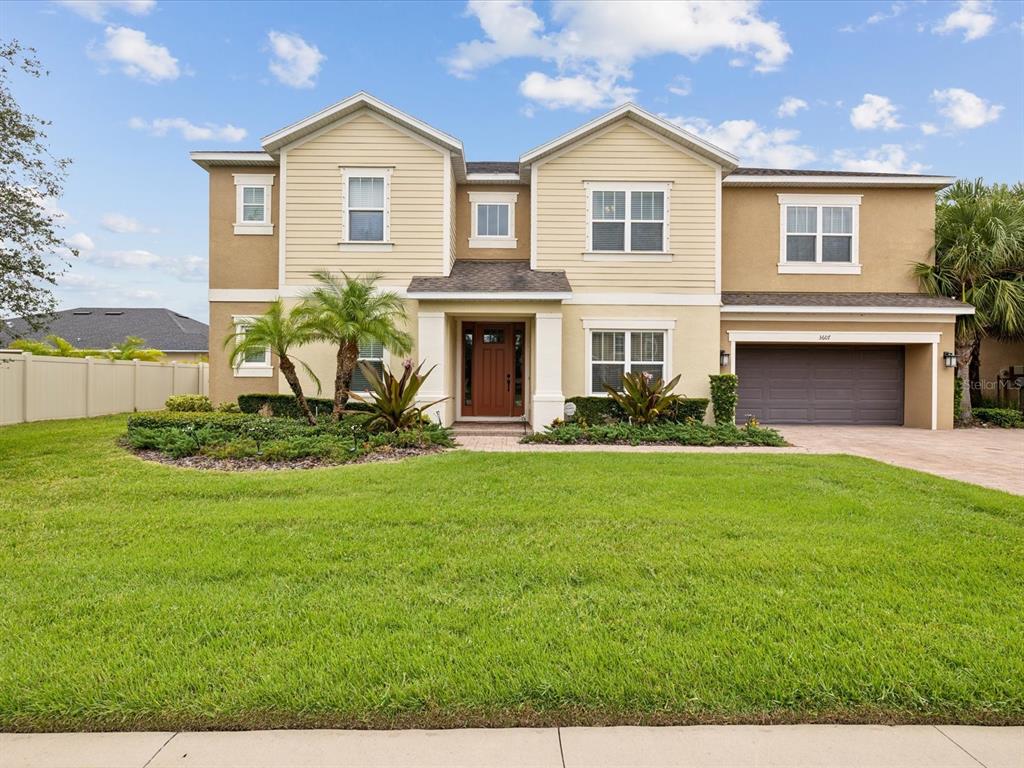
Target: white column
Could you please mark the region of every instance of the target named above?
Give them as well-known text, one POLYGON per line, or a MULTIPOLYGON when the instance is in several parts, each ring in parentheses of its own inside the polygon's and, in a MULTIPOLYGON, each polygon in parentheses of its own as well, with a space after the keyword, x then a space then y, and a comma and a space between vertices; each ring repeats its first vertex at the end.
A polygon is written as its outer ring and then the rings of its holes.
POLYGON ((447 426, 453 422, 453 412, 451 394, 446 386, 447 370, 448 369, 446 320, 444 312, 419 312, 418 317, 418 329, 417 342, 419 357, 418 362, 422 362, 424 372, 434 367, 417 396, 417 404, 421 406, 443 398, 447 398, 442 402, 429 407, 427 412, 429 416, 447 426))
POLYGON ((538 313, 535 317, 535 332, 534 336, 536 368, 532 405, 531 424, 536 431, 548 426, 553 420, 563 417, 565 400, 562 388, 562 313, 538 313))
MULTIPOLYGON (((938 342, 933 342, 931 346, 932 358, 931 393, 931 430, 937 430, 938 410, 938 388, 939 366, 939 346, 938 342)), ((967 393, 968 398, 971 393, 967 393)))

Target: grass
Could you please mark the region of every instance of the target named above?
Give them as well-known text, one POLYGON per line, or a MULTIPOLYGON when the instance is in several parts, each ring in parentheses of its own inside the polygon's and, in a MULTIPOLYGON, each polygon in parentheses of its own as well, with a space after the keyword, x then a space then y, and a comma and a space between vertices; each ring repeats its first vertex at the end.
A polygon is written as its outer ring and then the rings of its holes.
POLYGON ((0 730, 48 730, 723 722, 1024 722, 1024 506, 1020 498, 852 457, 746 454, 443 454, 396 463, 268 473, 207 473, 144 463, 114 445, 123 417, 2 427, 0 437, 0 730))

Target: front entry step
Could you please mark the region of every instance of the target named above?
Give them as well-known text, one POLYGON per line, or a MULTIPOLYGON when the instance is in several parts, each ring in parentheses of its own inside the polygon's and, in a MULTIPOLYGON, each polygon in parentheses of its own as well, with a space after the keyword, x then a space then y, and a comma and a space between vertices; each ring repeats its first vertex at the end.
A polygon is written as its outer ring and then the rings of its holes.
POLYGON ((523 421, 511 421, 507 422, 455 422, 453 427, 456 437, 521 437, 529 432, 528 424, 523 421))

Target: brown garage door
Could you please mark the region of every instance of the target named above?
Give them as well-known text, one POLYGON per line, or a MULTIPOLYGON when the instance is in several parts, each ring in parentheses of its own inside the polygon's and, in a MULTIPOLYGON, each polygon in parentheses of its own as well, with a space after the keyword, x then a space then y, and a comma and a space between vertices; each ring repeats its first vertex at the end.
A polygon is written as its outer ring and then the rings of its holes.
POLYGON ((736 419, 742 422, 750 413, 766 424, 836 424, 899 425, 903 423, 904 377, 904 350, 902 346, 869 347, 855 346, 763 346, 739 345, 736 354, 736 372, 739 378, 739 400, 736 419))

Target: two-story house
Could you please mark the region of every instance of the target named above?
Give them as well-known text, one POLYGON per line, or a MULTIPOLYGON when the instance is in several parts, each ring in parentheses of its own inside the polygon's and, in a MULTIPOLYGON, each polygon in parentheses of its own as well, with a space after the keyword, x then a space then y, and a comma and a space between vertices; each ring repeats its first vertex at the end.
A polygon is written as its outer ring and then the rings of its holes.
MULTIPOLYGON (((415 359, 437 366, 421 393, 424 401, 448 398, 431 413, 444 422, 523 419, 538 429, 562 415, 567 396, 597 395, 630 370, 681 378, 678 390, 690 396, 707 396, 709 374, 734 371, 740 378, 739 419, 753 413, 765 423, 889 424, 935 429, 951 427, 953 372, 949 367, 955 316, 973 309, 958 302, 922 295, 909 268, 932 255, 935 192, 953 181, 947 177, 741 168, 733 155, 633 105, 625 105, 521 155, 516 162, 467 162, 461 141, 362 92, 265 137, 260 152, 192 152, 210 178, 210 388, 216 401, 231 400, 245 392, 289 392, 270 354, 252 356, 233 369, 222 346, 224 337, 278 298, 297 303, 312 284, 312 272, 380 273, 380 285, 406 298, 415 359)), ((327 382, 333 381, 334 350, 314 345, 299 353, 327 382)), ((360 354, 371 363, 391 364, 386 351, 369 344, 360 354)))

